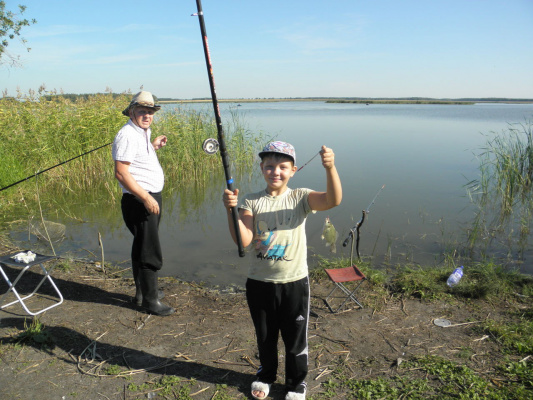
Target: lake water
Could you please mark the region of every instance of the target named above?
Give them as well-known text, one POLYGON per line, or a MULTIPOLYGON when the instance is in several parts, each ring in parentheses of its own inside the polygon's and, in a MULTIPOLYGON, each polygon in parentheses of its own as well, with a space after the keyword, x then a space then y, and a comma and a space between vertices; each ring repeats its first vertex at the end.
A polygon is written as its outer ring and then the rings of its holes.
MULTIPOLYGON (((350 246, 342 247, 342 243, 380 188, 385 185, 361 228, 360 253, 365 260, 372 256, 376 265, 387 262, 393 265, 405 261, 433 265, 443 261, 443 253, 464 240, 463 230, 474 216, 464 186, 468 181, 478 177, 478 162, 473 154, 480 152, 488 137, 506 130, 509 123, 523 123, 533 119, 533 104, 418 105, 335 104, 302 101, 298 102, 274 102, 231 104, 221 104, 223 119, 227 118, 231 110, 238 112, 249 129, 273 138, 290 142, 295 146, 298 166, 302 166, 318 152, 323 144, 333 149, 344 192, 342 204, 334 209, 308 217, 307 230, 311 268, 316 264, 315 253, 327 258, 350 257, 350 246), (320 238, 325 216, 329 216, 339 233, 336 254, 331 254, 320 238)), ((179 199, 167 201, 160 230, 165 261, 162 275, 221 285, 244 285, 246 273, 246 258, 240 258, 229 234, 220 194, 205 205, 201 218, 182 218, 169 206, 179 207, 179 199)), ((124 226, 117 208, 117 220, 69 227, 69 241, 99 255, 97 232, 102 232, 105 242, 106 260, 120 262, 129 259, 131 236, 124 226)), ((289 186, 325 190, 325 174, 318 156, 291 179, 289 186)), ((246 191, 263 189, 266 185, 260 176, 250 182, 235 182, 235 186, 246 191)), ((526 253, 526 263, 521 265, 522 272, 533 273, 531 247, 526 253)), ((210 104, 186 106, 212 110, 210 104)))

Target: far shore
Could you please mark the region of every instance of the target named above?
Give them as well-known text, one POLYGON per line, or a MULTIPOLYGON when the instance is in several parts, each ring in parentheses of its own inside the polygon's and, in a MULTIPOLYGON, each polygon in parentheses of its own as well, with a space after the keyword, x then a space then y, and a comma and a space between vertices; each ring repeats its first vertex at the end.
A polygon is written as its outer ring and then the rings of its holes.
MULTIPOLYGON (((239 98, 217 99, 219 103, 246 103, 269 102, 316 102, 336 103, 373 104, 431 104, 454 105, 469 105, 479 103, 496 103, 519 104, 528 104, 533 103, 533 99, 517 99, 495 98, 463 99, 443 99, 421 98, 328 98, 313 98, 239 98)), ((159 99, 159 104, 203 103, 208 103, 212 102, 212 98, 202 98, 200 99, 159 99)))

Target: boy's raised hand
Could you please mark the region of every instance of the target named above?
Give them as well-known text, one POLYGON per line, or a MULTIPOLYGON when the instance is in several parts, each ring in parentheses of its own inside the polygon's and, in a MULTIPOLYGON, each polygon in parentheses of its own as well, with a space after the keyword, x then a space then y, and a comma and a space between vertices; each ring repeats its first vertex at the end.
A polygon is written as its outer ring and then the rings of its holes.
POLYGON ((225 189, 223 196, 223 201, 225 208, 229 210, 233 207, 236 207, 238 204, 238 197, 239 189, 235 189, 232 193, 229 189, 225 189))
POLYGON ((322 165, 327 169, 330 169, 334 167, 334 160, 335 156, 333 150, 330 148, 328 148, 324 145, 323 145, 320 152, 321 157, 322 161, 322 165))

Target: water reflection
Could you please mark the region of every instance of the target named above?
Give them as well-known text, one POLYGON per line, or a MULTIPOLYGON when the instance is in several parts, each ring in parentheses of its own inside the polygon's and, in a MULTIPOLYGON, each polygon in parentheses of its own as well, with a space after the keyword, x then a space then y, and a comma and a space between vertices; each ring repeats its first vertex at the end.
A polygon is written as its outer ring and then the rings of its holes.
MULTIPOLYGON (((433 264, 441 261, 443 252, 464 240, 463 230, 473 216, 463 185, 477 176, 478 163, 474 155, 485 143, 485 135, 505 130, 508 123, 522 122, 533 117, 533 105, 482 104, 470 105, 394 105, 328 104, 320 102, 282 102, 278 103, 242 103, 238 111, 249 128, 295 145, 300 166, 313 157, 323 143, 334 149, 344 191, 343 203, 337 208, 310 216, 307 225, 310 254, 332 257, 320 237, 325 216, 329 217, 339 232, 338 255, 349 257, 350 246, 344 248, 340 245, 381 186, 387 185, 373 206, 361 233, 360 253, 364 257, 373 256, 376 263, 410 261, 433 264)), ((180 192, 166 194, 161 227, 161 236, 165 260, 164 275, 222 285, 233 284, 242 285, 245 279, 246 259, 241 259, 228 233, 226 216, 220 199, 223 187, 222 168, 220 176, 210 188, 200 194, 192 185, 180 192)), ((80 196, 74 195, 84 223, 67 223, 67 243, 75 254, 86 256, 90 253, 98 254, 98 231, 103 235, 107 260, 127 263, 132 238, 122 224, 119 203, 105 209, 85 204, 80 196)), ((318 157, 294 176, 289 186, 324 190, 325 174, 318 157)), ((248 171, 245 175, 235 178, 235 185, 244 193, 265 188, 261 176, 248 171)), ((221 104, 223 118, 231 118, 235 105, 221 104)), ((533 273, 533 267, 525 266, 522 271, 533 273)), ((210 105, 188 105, 192 108, 204 108, 210 105)), ((531 248, 525 257, 531 257, 531 248)))

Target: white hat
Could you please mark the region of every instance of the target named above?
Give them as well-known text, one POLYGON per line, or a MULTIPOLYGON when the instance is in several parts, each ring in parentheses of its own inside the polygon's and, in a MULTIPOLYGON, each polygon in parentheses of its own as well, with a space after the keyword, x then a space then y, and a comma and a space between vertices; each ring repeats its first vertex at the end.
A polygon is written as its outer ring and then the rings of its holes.
POLYGON ((149 92, 145 91, 141 91, 135 95, 126 109, 122 111, 122 114, 129 117, 129 112, 133 107, 137 106, 141 106, 151 108, 157 111, 162 107, 156 104, 155 103, 153 95, 149 92))

